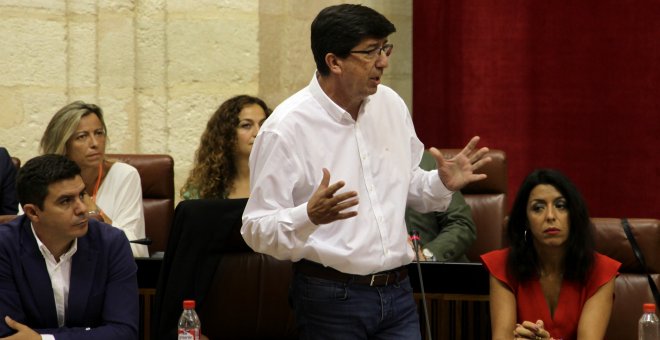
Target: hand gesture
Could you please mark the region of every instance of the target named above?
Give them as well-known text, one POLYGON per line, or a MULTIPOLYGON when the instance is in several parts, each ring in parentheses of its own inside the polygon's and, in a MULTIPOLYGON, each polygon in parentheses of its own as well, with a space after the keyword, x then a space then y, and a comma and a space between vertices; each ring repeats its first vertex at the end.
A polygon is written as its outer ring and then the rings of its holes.
POLYGON ((86 194, 83 200, 87 207, 87 218, 95 219, 108 224, 112 224, 112 220, 100 209, 92 199, 90 195, 86 194))
POLYGON ((461 152, 449 159, 445 159, 438 149, 432 148, 429 150, 436 160, 439 176, 446 188, 452 191, 457 191, 469 183, 484 179, 488 176, 484 174, 474 174, 473 172, 485 164, 491 161, 491 157, 483 157, 490 150, 485 147, 475 150, 480 137, 474 136, 461 152))
POLYGON ((310 199, 307 206, 307 212, 310 219, 314 224, 318 225, 330 223, 338 220, 350 218, 357 215, 357 211, 345 211, 345 210, 358 204, 357 192, 353 191, 343 193, 335 195, 336 192, 346 184, 342 181, 337 182, 329 186, 330 174, 328 170, 324 167, 322 181, 317 189, 310 199))
POLYGON ((550 335, 549 332, 544 329, 544 322, 541 320, 537 320, 535 324, 530 321, 525 321, 521 324, 516 324, 516 328, 514 330, 514 339, 523 339, 546 340, 553 340, 550 335))
POLYGON ((0 340, 5 340, 3 339, 12 340, 41 340, 41 335, 37 333, 29 327, 16 321, 12 319, 8 316, 5 316, 5 321, 8 326, 18 332, 8 337, 0 338, 0 340))

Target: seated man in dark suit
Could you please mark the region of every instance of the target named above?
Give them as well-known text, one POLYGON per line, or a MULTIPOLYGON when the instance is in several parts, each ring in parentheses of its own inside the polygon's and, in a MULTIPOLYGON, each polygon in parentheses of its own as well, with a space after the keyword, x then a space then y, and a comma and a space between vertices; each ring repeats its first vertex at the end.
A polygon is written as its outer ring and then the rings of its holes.
POLYGON ((28 161, 19 171, 17 177, 17 188, 19 200, 25 214, 6 224, 0 224, 0 313, 5 319, 0 321, 0 338, 14 334, 11 339, 138 339, 138 303, 137 268, 127 238, 121 230, 92 219, 88 219, 87 208, 83 200, 86 193, 79 166, 65 157, 57 155, 43 155, 28 161))
MULTIPOLYGON (((405 220, 409 233, 416 229, 419 233, 421 250, 419 254, 420 261, 461 262, 469 262, 465 253, 476 239, 476 227, 472 219, 471 210, 460 191, 455 191, 450 204, 445 212, 431 212, 423 214, 407 207, 405 214, 405 220)), ((425 170, 431 170, 436 168, 436 162, 429 152, 425 151, 419 166, 425 170)))

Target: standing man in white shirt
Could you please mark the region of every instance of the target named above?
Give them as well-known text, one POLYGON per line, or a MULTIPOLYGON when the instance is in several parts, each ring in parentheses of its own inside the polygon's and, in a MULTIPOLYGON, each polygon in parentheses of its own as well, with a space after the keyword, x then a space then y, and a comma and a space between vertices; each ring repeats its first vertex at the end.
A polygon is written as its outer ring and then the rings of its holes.
POLYGON ((448 205, 454 192, 470 182, 486 178, 473 172, 491 159, 483 157, 488 148, 475 149, 479 137, 473 138, 461 153, 446 161, 437 149, 430 149, 438 164, 438 171, 424 171, 418 167, 425 146, 417 139, 406 104, 394 91, 379 83, 393 48, 387 39, 396 29, 391 22, 373 9, 359 5, 343 4, 322 9, 311 25, 311 45, 317 69, 309 85, 280 104, 261 128, 250 157, 251 194, 244 213, 241 232, 245 240, 255 251, 294 261, 294 276, 291 289, 291 299, 301 339, 420 339, 419 321, 406 268, 413 258, 413 252, 408 244, 404 216, 406 204, 420 211, 443 211, 448 205), (331 176, 340 180, 331 184, 331 176))

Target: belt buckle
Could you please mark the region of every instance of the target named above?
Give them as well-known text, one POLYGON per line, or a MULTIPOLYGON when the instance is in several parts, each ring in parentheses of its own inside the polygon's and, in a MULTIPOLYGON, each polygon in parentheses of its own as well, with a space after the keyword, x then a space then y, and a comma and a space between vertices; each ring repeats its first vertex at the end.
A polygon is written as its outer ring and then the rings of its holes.
POLYGON ((388 284, 389 280, 389 273, 382 273, 380 274, 372 274, 371 277, 370 286, 373 286, 375 281, 376 277, 381 276, 386 276, 386 280, 384 285, 386 286, 388 284))

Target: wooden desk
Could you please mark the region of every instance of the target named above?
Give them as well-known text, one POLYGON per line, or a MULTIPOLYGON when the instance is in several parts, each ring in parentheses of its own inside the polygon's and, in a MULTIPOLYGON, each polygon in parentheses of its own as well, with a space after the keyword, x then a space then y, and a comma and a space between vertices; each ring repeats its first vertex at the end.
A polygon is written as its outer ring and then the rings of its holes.
MULTIPOLYGON (((433 339, 490 339, 490 318, 488 300, 489 286, 488 273, 481 263, 450 263, 424 262, 420 264, 424 284, 433 339)), ((157 258, 136 258, 138 269, 138 283, 140 295, 140 339, 150 340, 151 325, 156 288, 163 259, 157 258)), ((416 263, 411 263, 408 268, 415 298, 418 302, 421 327, 423 336, 427 339, 423 310, 418 268, 416 263)))
POLYGON ((135 258, 138 268, 137 274, 138 278, 140 313, 139 328, 139 339, 146 340, 151 340, 152 312, 154 307, 156 288, 162 262, 162 258, 135 258))
MULTIPOLYGON (((481 263, 451 263, 423 262, 418 265, 421 269, 424 286, 432 336, 433 339, 491 339, 488 296, 489 292, 489 274, 481 263)), ((419 274, 417 263, 411 263, 408 267, 415 298, 418 304, 418 310, 423 338, 428 339, 425 323, 419 274)))
MULTIPOLYGON (((426 293, 452 294, 469 295, 489 295, 489 275, 487 271, 481 263, 421 262, 419 266, 422 270, 422 276, 426 293)), ((415 262, 408 265, 409 274, 414 292, 421 292, 419 279, 418 263, 415 262)))

